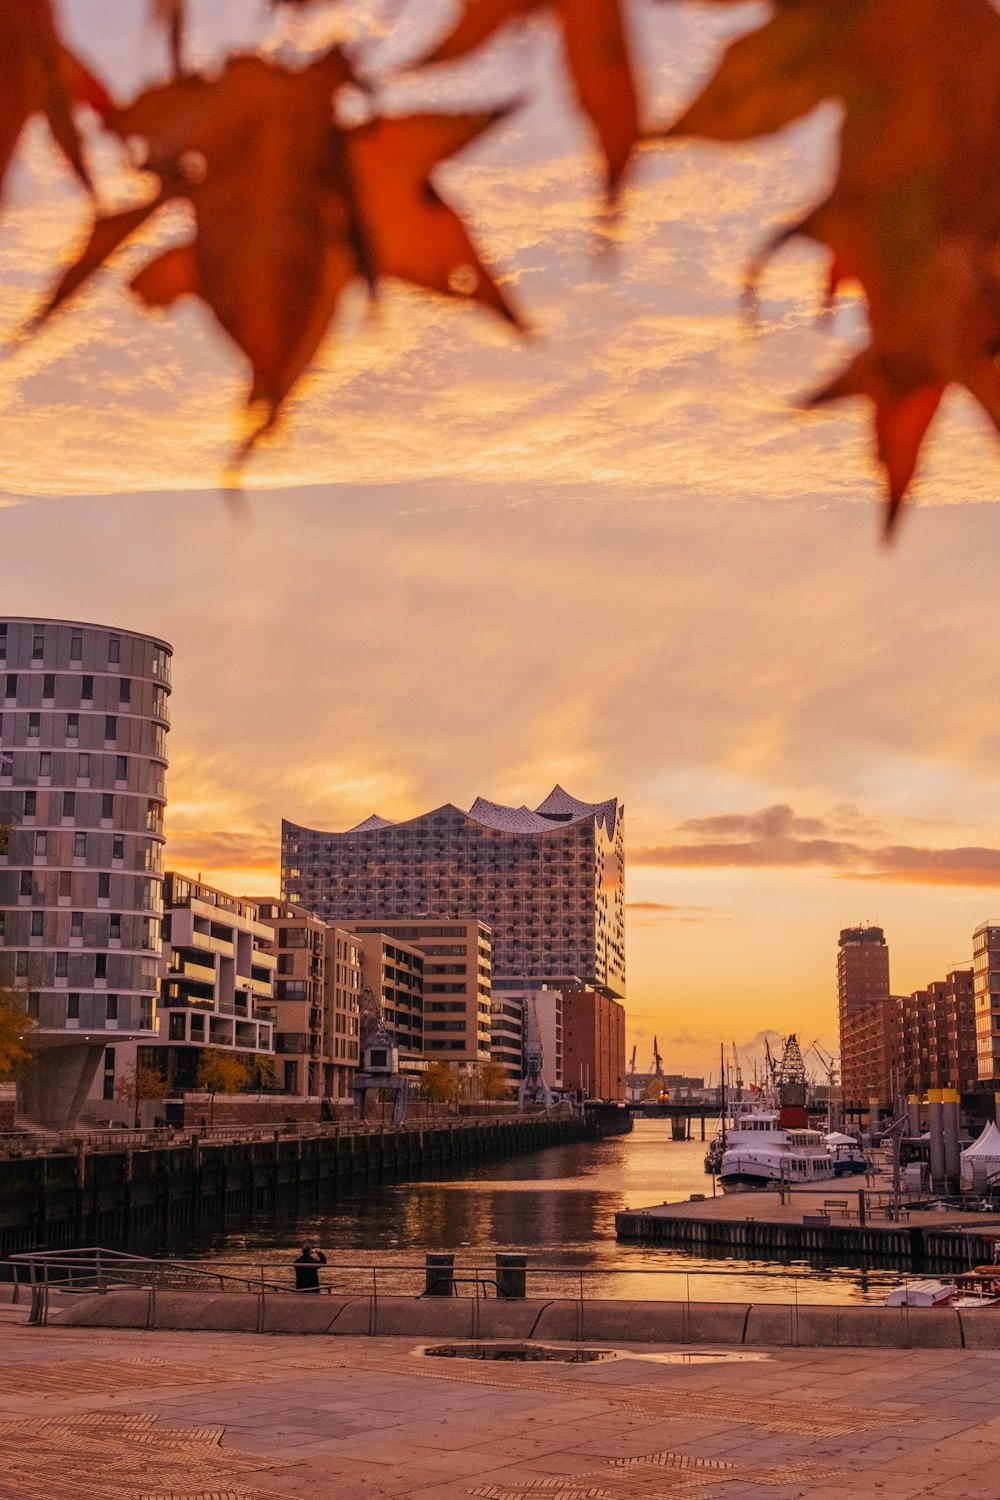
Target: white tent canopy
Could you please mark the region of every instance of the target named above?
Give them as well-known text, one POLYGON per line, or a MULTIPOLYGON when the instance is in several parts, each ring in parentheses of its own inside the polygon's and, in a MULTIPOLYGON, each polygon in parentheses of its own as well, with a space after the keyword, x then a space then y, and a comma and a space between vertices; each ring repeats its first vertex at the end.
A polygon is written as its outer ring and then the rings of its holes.
POLYGON ((994 1174, 1000 1174, 1000 1130, 995 1122, 991 1122, 980 1136, 967 1148, 961 1152, 961 1174, 963 1181, 971 1182, 975 1186, 985 1186, 989 1178, 994 1174))

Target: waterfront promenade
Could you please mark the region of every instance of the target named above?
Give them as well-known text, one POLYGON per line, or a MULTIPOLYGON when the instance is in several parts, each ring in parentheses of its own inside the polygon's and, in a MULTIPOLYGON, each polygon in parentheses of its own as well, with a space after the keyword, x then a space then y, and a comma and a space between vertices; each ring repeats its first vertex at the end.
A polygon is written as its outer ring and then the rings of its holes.
POLYGON ((430 1500, 666 1500, 689 1495, 707 1500, 843 1500, 843 1494, 973 1500, 993 1493, 1000 1451, 1000 1354, 959 1350, 759 1350, 715 1363, 665 1345, 617 1346, 615 1359, 591 1364, 512 1364, 424 1358, 415 1339, 323 1338, 28 1328, 23 1307, 0 1308, 0 1444, 0 1500, 369 1500, 409 1496, 430 1500))

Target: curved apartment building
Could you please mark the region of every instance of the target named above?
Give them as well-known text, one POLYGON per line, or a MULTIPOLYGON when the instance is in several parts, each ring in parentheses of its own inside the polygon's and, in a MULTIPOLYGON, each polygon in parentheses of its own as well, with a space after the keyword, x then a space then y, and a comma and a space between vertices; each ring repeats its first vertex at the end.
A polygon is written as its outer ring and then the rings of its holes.
POLYGON ((45 619, 0 617, 0 827, 6 830, 0 861, 0 984, 26 991, 38 1061, 25 1082, 24 1111, 52 1125, 67 1123, 77 1116, 107 1045, 116 1040, 151 1040, 155 1033, 161 955, 162 859, 171 649, 163 640, 110 627, 45 619))

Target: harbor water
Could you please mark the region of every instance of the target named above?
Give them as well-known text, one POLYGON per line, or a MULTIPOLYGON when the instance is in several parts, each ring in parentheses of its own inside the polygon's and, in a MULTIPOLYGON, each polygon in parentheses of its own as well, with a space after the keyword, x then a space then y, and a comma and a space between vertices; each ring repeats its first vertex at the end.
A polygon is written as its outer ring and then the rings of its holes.
MULTIPOLYGON (((692 1256, 679 1249, 619 1244, 614 1236, 616 1212, 712 1193, 712 1180, 704 1171, 705 1142, 672 1140, 669 1119, 637 1120, 632 1134, 556 1148, 483 1166, 462 1177, 372 1187, 362 1193, 341 1196, 328 1212, 298 1217, 262 1216, 204 1240, 170 1245, 173 1254, 208 1256, 222 1265, 287 1264, 306 1240, 324 1249, 331 1269, 324 1275, 339 1289, 371 1290, 373 1267, 382 1293, 417 1289, 412 1270, 430 1252, 454 1252, 456 1271, 471 1276, 479 1272, 489 1287, 496 1252, 525 1252, 530 1264, 530 1295, 617 1297, 635 1300, 665 1298, 697 1301, 880 1302, 901 1275, 890 1267, 866 1269, 812 1260, 778 1262, 692 1256)), ((752 1194, 739 1197, 740 1209, 752 1214, 752 1194)))

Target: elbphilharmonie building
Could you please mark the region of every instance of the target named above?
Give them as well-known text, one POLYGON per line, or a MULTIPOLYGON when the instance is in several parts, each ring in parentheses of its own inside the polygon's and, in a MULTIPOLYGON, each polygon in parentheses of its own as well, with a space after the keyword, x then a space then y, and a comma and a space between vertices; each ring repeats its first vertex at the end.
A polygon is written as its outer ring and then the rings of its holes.
POLYGON ((624 883, 624 810, 617 798, 594 804, 579 801, 557 786, 536 809, 507 807, 478 797, 468 813, 451 804, 398 823, 374 815, 347 832, 326 832, 282 822, 283 895, 329 921, 478 918, 493 929, 493 989, 544 984, 587 985, 615 998, 625 992, 624 883))

